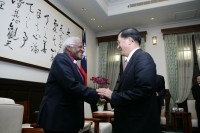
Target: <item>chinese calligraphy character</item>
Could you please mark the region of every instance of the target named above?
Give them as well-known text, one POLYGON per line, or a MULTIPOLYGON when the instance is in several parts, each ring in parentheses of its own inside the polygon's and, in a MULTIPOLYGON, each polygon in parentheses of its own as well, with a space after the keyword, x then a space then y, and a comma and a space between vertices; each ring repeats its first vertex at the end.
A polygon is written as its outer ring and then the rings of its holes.
MULTIPOLYGON (((22 0, 17 0, 18 1, 17 4, 17 8, 20 8, 22 3, 23 5, 24 3, 24 1, 22 0)), ((12 4, 13 4, 17 1, 16 0, 12 0, 12 4)))
POLYGON ((38 18, 36 19, 40 19, 41 17, 41 11, 42 10, 38 9, 36 17, 38 18))
POLYGON ((50 60, 53 61, 54 57, 54 55, 52 54, 56 53, 56 50, 54 50, 51 48, 52 55, 50 60))
POLYGON ((56 32, 56 27, 58 27, 57 21, 58 20, 54 19, 54 25, 55 27, 53 29, 54 32, 56 32))
POLYGON ((39 37, 40 39, 40 35, 39 34, 36 34, 32 36, 37 40, 38 40, 39 37))
POLYGON ((13 38, 17 36, 16 35, 18 28, 14 28, 13 23, 12 25, 12 21, 9 26, 11 27, 8 28, 9 32, 7 35, 8 39, 12 39, 17 40, 19 38, 13 38))
POLYGON ((33 13, 34 13, 31 9, 31 7, 34 5, 30 3, 25 3, 28 5, 30 5, 30 12, 33 13))
POLYGON ((12 50, 14 49, 10 46, 11 42, 10 40, 7 40, 7 43, 3 46, 7 46, 12 50))
POLYGON ((4 1, 0 1, 0 9, 4 9, 3 6, 4 4, 5 6, 5 2, 4 1))
POLYGON ((32 43, 35 45, 31 46, 31 52, 34 52, 35 54, 39 52, 39 49, 38 49, 36 44, 38 43, 32 43))
POLYGON ((35 30, 38 31, 39 31, 39 27, 38 29, 39 25, 37 22, 35 25, 37 29, 35 30))
POLYGON ((45 53, 46 53, 47 49, 45 48, 47 41, 43 40, 44 46, 44 47, 41 51, 45 53))
POLYGON ((23 42, 23 45, 19 48, 22 48, 25 44, 25 43, 28 39, 28 35, 27 37, 26 32, 24 32, 25 36, 26 37, 23 37, 24 44, 23 42))
POLYGON ((13 21, 17 24, 21 22, 20 21, 18 18, 20 17, 18 16, 19 10, 16 9, 14 15, 11 15, 14 17, 12 21, 13 21))
POLYGON ((60 29, 59 31, 63 34, 64 34, 63 29, 62 31, 63 24, 62 26, 61 24, 60 29))
POLYGON ((49 20, 49 15, 45 15, 44 17, 47 18, 46 26, 48 24, 49 20))
POLYGON ((56 39, 55 34, 53 38, 54 44, 56 47, 56 42, 55 44, 56 39))
POLYGON ((63 41, 62 35, 59 35, 60 39, 59 46, 61 49, 62 45, 62 39, 63 41))
POLYGON ((30 20, 29 13, 27 17, 26 15, 26 20, 27 18, 26 23, 26 28, 28 28, 28 21, 30 20))
POLYGON ((67 36, 71 36, 68 34, 70 34, 69 27, 68 30, 66 34, 67 36))

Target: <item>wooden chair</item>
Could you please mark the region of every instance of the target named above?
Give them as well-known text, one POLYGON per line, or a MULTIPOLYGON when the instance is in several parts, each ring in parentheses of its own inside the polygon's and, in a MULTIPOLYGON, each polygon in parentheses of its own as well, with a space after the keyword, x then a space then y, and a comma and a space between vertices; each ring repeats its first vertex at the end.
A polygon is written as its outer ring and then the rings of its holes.
POLYGON ((195 106, 195 100, 187 100, 187 102, 188 112, 192 114, 189 116, 189 121, 190 119, 189 123, 189 127, 191 132, 192 132, 192 128, 198 128, 198 122, 195 106))
POLYGON ((24 108, 22 105, 16 104, 15 104, 14 100, 7 98, 0 98, 0 133, 21 133, 22 127, 23 114, 24 108))
POLYGON ((85 102, 84 101, 84 106, 85 118, 85 122, 89 122, 87 121, 91 122, 91 121, 93 122, 91 126, 90 132, 93 133, 112 133, 112 124, 108 122, 102 122, 102 120, 97 118, 93 118, 92 113, 91 107, 90 104, 89 104, 85 102))
POLYGON ((160 121, 161 127, 162 129, 163 127, 166 131, 169 127, 169 113, 166 109, 166 105, 165 104, 161 111, 160 121))
POLYGON ((29 121, 30 115, 30 105, 29 101, 19 101, 15 103, 25 106, 24 107, 23 122, 22 127, 22 133, 44 133, 43 129, 38 127, 39 126, 35 123, 30 123, 30 119, 29 121))
POLYGON ((170 97, 171 97, 169 91, 170 90, 166 90, 166 94, 164 100, 164 106, 161 111, 160 122, 162 130, 163 129, 168 130, 169 128, 169 117, 170 109, 169 111, 170 97))

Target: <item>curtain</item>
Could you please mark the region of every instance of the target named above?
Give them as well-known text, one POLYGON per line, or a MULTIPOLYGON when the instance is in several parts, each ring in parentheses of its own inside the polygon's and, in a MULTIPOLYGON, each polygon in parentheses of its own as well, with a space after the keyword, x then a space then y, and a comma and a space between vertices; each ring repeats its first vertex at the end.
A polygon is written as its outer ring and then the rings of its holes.
POLYGON ((171 106, 177 106, 176 104, 174 105, 175 102, 173 101, 176 101, 177 95, 177 66, 176 57, 177 59, 177 39, 176 35, 165 35, 164 37, 165 53, 167 65, 167 69, 169 85, 169 91, 171 95, 170 107, 171 106))
POLYGON ((194 38, 196 50, 197 58, 199 68, 200 70, 200 32, 196 32, 198 33, 194 33, 194 38))
POLYGON ((98 72, 99 75, 98 76, 106 77, 106 73, 107 61, 107 52, 108 42, 103 42, 99 44, 99 59, 98 63, 99 67, 98 72))
POLYGON ((191 32, 187 34, 165 35, 164 37, 165 45, 165 52, 166 56, 167 66, 169 81, 169 89, 171 96, 171 106, 177 106, 176 103, 180 103, 184 102, 187 98, 189 96, 192 83, 193 69, 194 62, 193 55, 192 36, 191 32))
POLYGON ((176 101, 177 103, 181 103, 185 101, 188 97, 189 96, 192 84, 193 70, 194 65, 193 52, 192 37, 192 33, 187 33, 189 34, 178 34, 177 37, 178 51, 177 58, 178 72, 177 77, 178 75, 178 83, 177 96, 176 101))
POLYGON ((120 54, 118 52, 117 47, 117 43, 116 41, 112 41, 110 42, 104 42, 99 44, 99 76, 105 77, 109 79, 110 85, 109 83, 109 88, 113 91, 116 84, 120 70, 120 54))
POLYGON ((107 64, 107 73, 106 77, 110 80, 110 83, 109 88, 112 90, 114 90, 115 86, 117 82, 118 77, 120 72, 120 56, 121 56, 119 52, 118 53, 117 45, 118 45, 116 41, 111 41, 113 42, 108 42, 108 49, 107 53, 108 51, 107 55, 108 59, 107 64))

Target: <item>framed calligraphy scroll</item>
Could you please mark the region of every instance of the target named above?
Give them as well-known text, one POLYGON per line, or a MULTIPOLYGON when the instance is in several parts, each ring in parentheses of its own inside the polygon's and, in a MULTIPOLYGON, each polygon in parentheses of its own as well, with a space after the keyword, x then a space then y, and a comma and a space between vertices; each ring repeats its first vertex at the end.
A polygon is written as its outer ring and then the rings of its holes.
POLYGON ((1 20, 0 27, 1 31, 0 32, 0 60, 16 63, 42 69, 49 70, 52 62, 55 56, 58 52, 62 51, 62 45, 65 39, 70 36, 77 36, 82 37, 83 28, 49 2, 46 0, 0 0, 0 16, 1 20))

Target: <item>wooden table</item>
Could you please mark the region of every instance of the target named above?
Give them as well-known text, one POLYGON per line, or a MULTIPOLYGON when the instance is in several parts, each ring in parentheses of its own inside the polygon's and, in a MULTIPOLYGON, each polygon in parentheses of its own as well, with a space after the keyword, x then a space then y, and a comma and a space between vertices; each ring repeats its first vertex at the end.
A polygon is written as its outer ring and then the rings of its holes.
POLYGON ((171 112, 172 124, 172 129, 176 131, 177 129, 177 121, 179 118, 182 122, 183 126, 183 133, 190 133, 191 131, 189 130, 191 130, 190 126, 191 116, 190 118, 191 113, 185 112, 171 112))
POLYGON ((43 129, 41 128, 22 128, 22 133, 44 133, 43 129))
POLYGON ((103 120, 101 121, 106 121, 111 123, 113 119, 111 118, 114 118, 114 112, 112 111, 95 111, 97 112, 93 112, 93 117, 95 118, 99 118, 103 120))

